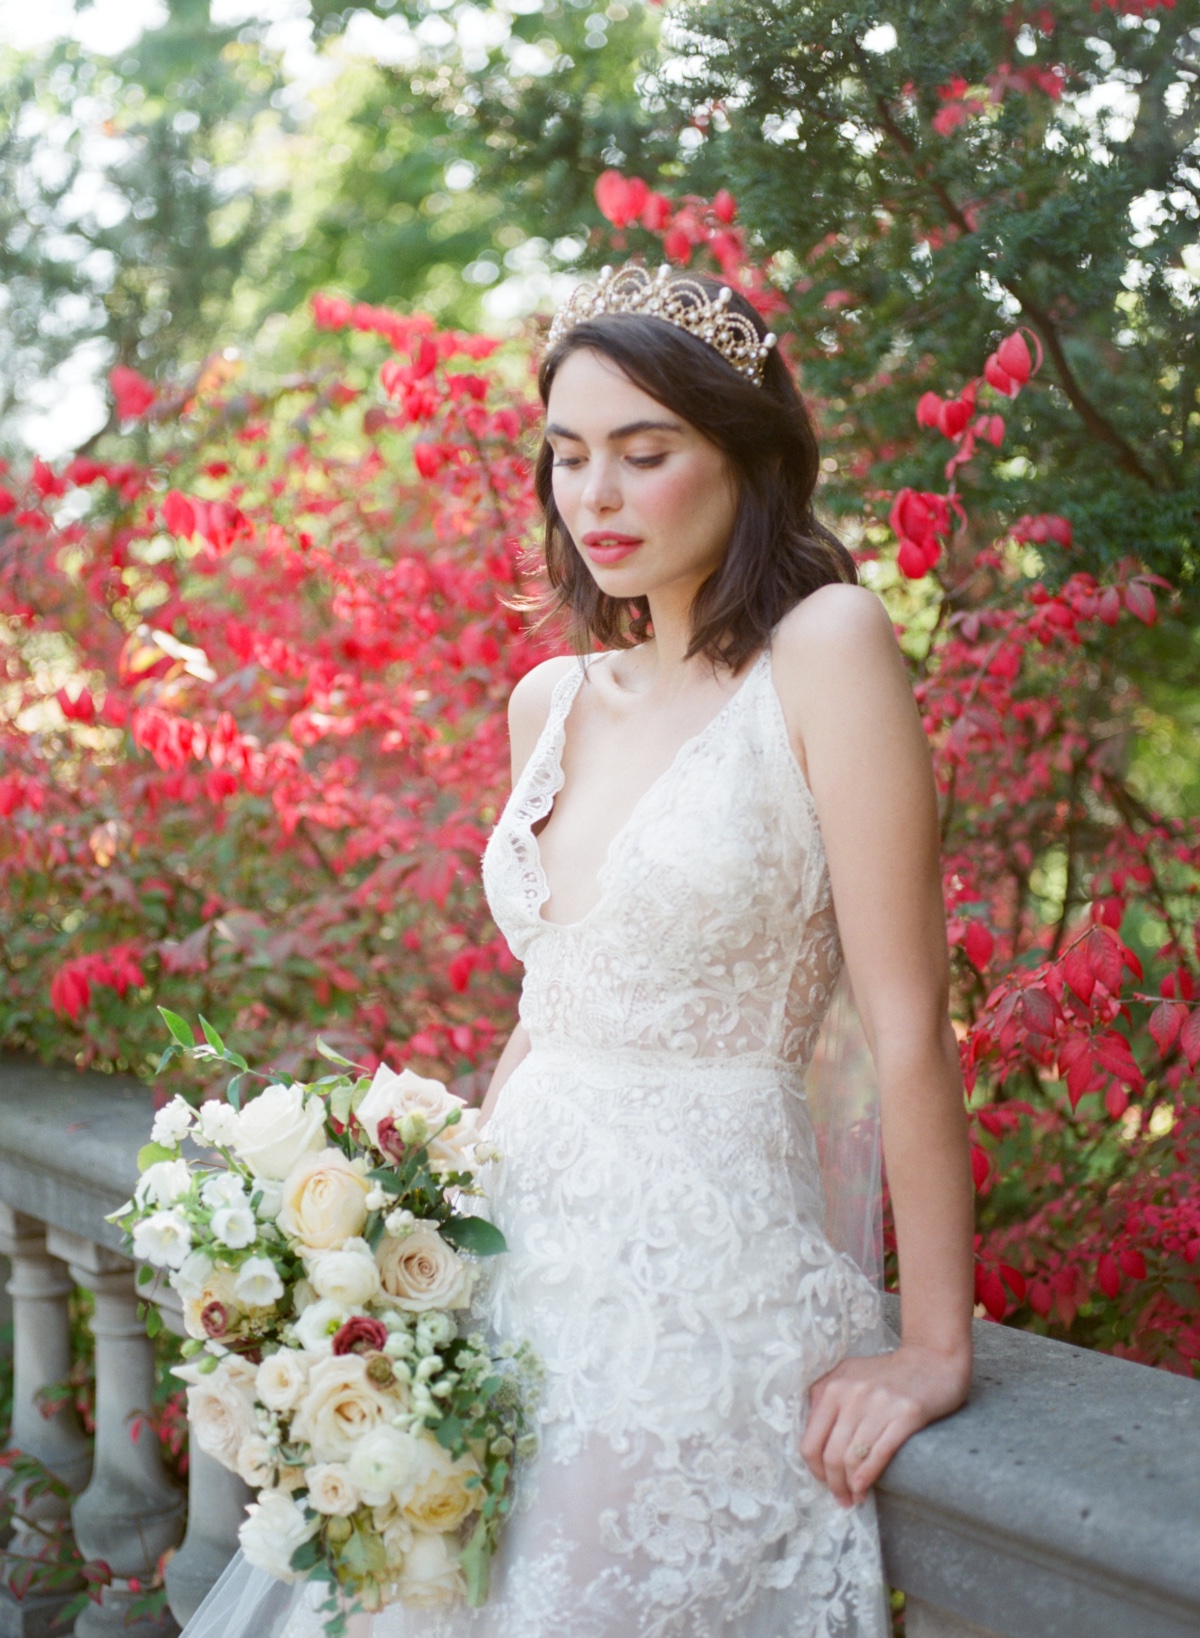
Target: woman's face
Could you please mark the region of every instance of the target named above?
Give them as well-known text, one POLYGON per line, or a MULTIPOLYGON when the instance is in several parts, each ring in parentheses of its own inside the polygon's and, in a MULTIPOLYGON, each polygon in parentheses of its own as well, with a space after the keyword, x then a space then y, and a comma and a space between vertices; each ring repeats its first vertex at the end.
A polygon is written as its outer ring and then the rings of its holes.
POLYGON ((621 599, 646 596, 673 586, 689 598, 722 561, 732 530, 737 504, 736 484, 725 455, 697 430, 634 384, 611 359, 593 350, 581 348, 568 355, 556 374, 549 394, 546 435, 553 452, 552 487, 557 509, 602 592, 621 599))

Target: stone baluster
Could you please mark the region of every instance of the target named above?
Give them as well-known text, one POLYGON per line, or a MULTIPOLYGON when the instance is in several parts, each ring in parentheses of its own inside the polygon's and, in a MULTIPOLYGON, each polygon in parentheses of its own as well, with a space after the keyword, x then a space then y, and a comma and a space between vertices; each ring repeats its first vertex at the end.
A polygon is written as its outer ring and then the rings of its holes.
MULTIPOLYGON (((188 1525, 183 1544, 167 1563, 166 1584, 171 1611, 182 1626, 191 1618, 238 1548, 238 1529, 243 1519, 245 1506, 253 1497, 253 1492, 234 1474, 203 1452, 193 1439, 189 1455, 188 1525)), ((163 1282, 154 1297, 165 1323, 176 1335, 185 1335, 179 1296, 163 1282)))
MULTIPOLYGON (((37 1397, 42 1390, 64 1381, 71 1368, 69 1298, 74 1286, 62 1261, 48 1252, 45 1225, 0 1203, 0 1250, 12 1263, 7 1289, 12 1301, 14 1382, 11 1445, 38 1460, 72 1491, 79 1492, 87 1481, 91 1465, 91 1448, 71 1405, 48 1417, 43 1415, 37 1397)), ((61 1496, 17 1496, 18 1519, 9 1551, 37 1553, 44 1543, 43 1529, 63 1525, 70 1504, 61 1496)), ((41 1632, 73 1594, 59 1590, 46 1594, 30 1594, 18 1602, 5 1591, 0 1596, 0 1630, 9 1638, 22 1638, 25 1633, 41 1632)))
POLYGON ((75 1624, 75 1638, 163 1638, 177 1630, 171 1618, 127 1620, 129 1608, 139 1595, 129 1582, 148 1583, 162 1554, 181 1540, 185 1499, 164 1470, 157 1440, 145 1429, 135 1441, 131 1424, 151 1409, 154 1385, 153 1349, 139 1314, 133 1264, 126 1258, 77 1235, 53 1229, 47 1238, 52 1250, 68 1260, 75 1281, 93 1293, 96 1388, 95 1458, 91 1482, 72 1507, 77 1544, 86 1557, 105 1561, 114 1576, 100 1604, 90 1604, 75 1624))

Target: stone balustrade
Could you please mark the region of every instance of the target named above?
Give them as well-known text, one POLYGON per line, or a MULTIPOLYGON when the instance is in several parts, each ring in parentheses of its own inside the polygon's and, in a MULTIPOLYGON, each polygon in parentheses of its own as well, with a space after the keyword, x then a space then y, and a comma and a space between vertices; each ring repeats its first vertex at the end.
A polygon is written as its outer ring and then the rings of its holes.
MULTIPOLYGON (((891 1582, 906 1592, 910 1638, 1200 1638, 1200 1384, 993 1325, 978 1324, 976 1374, 967 1408, 909 1441, 877 1487, 886 1562, 891 1582)), ((70 1516, 81 1551, 107 1561, 115 1578, 101 1605, 90 1605, 74 1626, 78 1638, 168 1638, 174 1623, 127 1622, 132 1580, 144 1581, 165 1549, 178 1545, 167 1567, 168 1601, 179 1624, 186 1621, 233 1552, 247 1490, 199 1451, 192 1454, 187 1498, 169 1480, 152 1437, 132 1440, 130 1423, 150 1405, 154 1353, 137 1316, 133 1266, 123 1252, 120 1232, 103 1218, 129 1197, 136 1182, 135 1157, 152 1120, 150 1092, 130 1079, 82 1073, 0 1053, 0 1253, 11 1260, 15 1374, 13 1442, 56 1472, 75 1497, 70 1516), (70 1410, 43 1418, 35 1399, 40 1389, 63 1379, 69 1366, 68 1298, 75 1284, 93 1293, 97 1391, 95 1441, 88 1440, 70 1410)), ((63 1598, 0 1601, 0 1638, 43 1638, 63 1598)), ((163 1316, 177 1330, 178 1308, 163 1316)))

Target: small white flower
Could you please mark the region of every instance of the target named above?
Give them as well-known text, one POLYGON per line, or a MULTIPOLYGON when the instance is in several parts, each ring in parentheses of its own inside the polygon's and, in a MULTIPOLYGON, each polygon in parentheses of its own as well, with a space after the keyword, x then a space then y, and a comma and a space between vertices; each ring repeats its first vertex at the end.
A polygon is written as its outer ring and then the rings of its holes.
POLYGON ((400 1238, 409 1232, 416 1220, 414 1214, 408 1209, 399 1209, 389 1214, 385 1220, 385 1227, 389 1235, 396 1238, 400 1238))
POLYGON ((251 1198, 254 1203, 254 1211, 260 1220, 266 1222, 275 1222, 283 1205, 283 1183, 279 1180, 260 1178, 256 1178, 251 1198))
POLYGON ((170 1283, 183 1299, 197 1301, 203 1294, 214 1269, 213 1261, 201 1251, 192 1251, 172 1275, 170 1283))
POLYGON ((376 1187, 368 1192, 365 1199, 365 1204, 368 1211, 377 1211, 382 1209, 387 1203, 389 1196, 382 1188, 376 1187))
POLYGON ((248 1307, 268 1307, 284 1294, 284 1285, 274 1264, 270 1258, 259 1256, 248 1259, 239 1269, 235 1285, 235 1293, 239 1301, 248 1307))
POLYGON ((192 1109, 182 1097, 178 1095, 156 1114, 151 1131, 151 1141, 169 1148, 175 1148, 191 1130, 195 1117, 192 1109))
POLYGON ((202 1104, 198 1114, 197 1122, 200 1133, 207 1144, 229 1148, 238 1129, 238 1113, 229 1103, 214 1098, 202 1104))
POLYGON ((481 1164, 501 1160, 501 1151, 493 1144, 485 1141, 476 1144, 474 1150, 474 1159, 481 1164))
POLYGON ((430 1128, 428 1120, 423 1111, 415 1110, 402 1115, 396 1124, 396 1128, 405 1144, 422 1144, 428 1139, 430 1128))
POLYGON ((244 1201, 234 1205, 223 1206, 214 1213, 211 1225, 212 1231, 217 1240, 232 1249, 242 1249, 252 1244, 256 1238, 258 1226, 252 1212, 244 1201))
POLYGON ((419 1340, 426 1340, 435 1347, 439 1347, 449 1342, 456 1335, 456 1326, 446 1313, 437 1310, 425 1312, 421 1315, 416 1328, 416 1333, 419 1340))
POLYGON ((296 1339, 305 1351, 315 1354, 330 1354, 333 1336, 349 1316, 348 1310, 338 1303, 327 1299, 323 1299, 310 1304, 294 1323, 293 1328, 296 1339))
POLYGON ((213 1211, 224 1207, 245 1206, 247 1202, 244 1181, 238 1174, 220 1170, 208 1176, 201 1186, 201 1199, 204 1205, 213 1211))
POLYGON ((174 1206, 189 1191, 192 1175, 186 1161, 182 1159, 159 1162, 149 1167, 142 1175, 137 1186, 135 1200, 139 1206, 144 1206, 148 1201, 162 1207, 174 1206))
POLYGON ((176 1209, 158 1212, 136 1225, 133 1232, 133 1249, 136 1258, 158 1267, 180 1268, 191 1250, 190 1228, 183 1214, 176 1209))

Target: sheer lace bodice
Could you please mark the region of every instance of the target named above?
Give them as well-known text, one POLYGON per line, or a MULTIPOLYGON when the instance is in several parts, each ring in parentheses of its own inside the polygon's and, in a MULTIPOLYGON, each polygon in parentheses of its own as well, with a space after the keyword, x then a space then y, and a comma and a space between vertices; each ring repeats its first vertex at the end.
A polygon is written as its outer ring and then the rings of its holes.
MULTIPOLYGON (((582 660, 557 682, 546 726, 495 828, 484 857, 484 883, 494 917, 526 971, 519 1009, 533 1046, 502 1088, 487 1130, 501 1157, 485 1169, 486 1208, 509 1242, 478 1284, 473 1322, 501 1337, 530 1340, 546 1372, 537 1412, 540 1454, 523 1472, 487 1604, 481 1611, 388 1609, 369 1623, 371 1638, 883 1638, 888 1626, 873 1502, 843 1512, 798 1456, 810 1385, 848 1353, 882 1347, 878 1291, 830 1241, 803 1075, 842 963, 816 808, 790 746, 767 649, 712 721, 683 746, 611 842, 590 913, 569 926, 542 917, 549 893, 534 832, 563 784, 561 756, 568 713, 586 674, 582 660)), ((316 1638, 321 1626, 301 1593, 285 1638, 316 1638)), ((232 1638, 227 1628, 198 1625, 186 1638, 232 1638)))
POLYGON ((600 899, 584 918, 570 925, 549 924, 540 913, 548 893, 533 827, 548 815, 563 781, 561 758, 568 714, 585 675, 585 662, 563 675, 554 690, 548 721, 484 855, 484 882, 495 918, 526 971, 520 1015, 533 1041, 569 1043, 574 1049, 634 1048, 667 1051, 677 1060, 761 1054, 800 1067, 807 1061, 842 962, 815 806, 791 749, 766 649, 737 690, 702 731, 685 743, 612 841, 599 878, 600 899))

